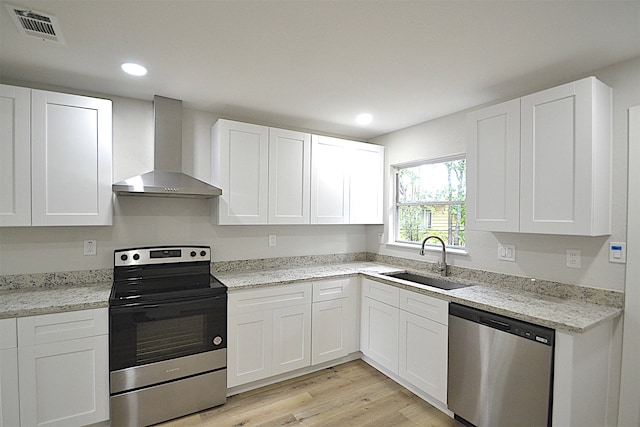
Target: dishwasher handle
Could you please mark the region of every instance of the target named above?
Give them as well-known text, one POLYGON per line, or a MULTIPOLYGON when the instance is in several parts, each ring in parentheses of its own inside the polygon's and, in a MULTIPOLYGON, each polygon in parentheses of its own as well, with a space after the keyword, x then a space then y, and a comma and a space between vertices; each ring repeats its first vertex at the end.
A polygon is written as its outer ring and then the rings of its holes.
POLYGON ((499 320, 488 318, 480 315, 479 319, 479 323, 480 323, 493 328, 505 331, 507 331, 511 330, 511 325, 508 323, 499 320))

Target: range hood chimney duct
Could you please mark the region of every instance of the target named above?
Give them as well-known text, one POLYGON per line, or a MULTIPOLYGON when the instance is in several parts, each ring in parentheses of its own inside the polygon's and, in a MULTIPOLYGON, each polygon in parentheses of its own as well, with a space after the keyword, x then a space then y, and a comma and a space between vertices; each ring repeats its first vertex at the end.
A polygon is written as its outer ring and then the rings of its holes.
POLYGON ((155 95, 154 100, 154 170, 125 180, 112 185, 113 191, 119 195, 194 198, 211 198, 222 194, 221 189, 185 174, 181 172, 182 156, 182 101, 155 95))

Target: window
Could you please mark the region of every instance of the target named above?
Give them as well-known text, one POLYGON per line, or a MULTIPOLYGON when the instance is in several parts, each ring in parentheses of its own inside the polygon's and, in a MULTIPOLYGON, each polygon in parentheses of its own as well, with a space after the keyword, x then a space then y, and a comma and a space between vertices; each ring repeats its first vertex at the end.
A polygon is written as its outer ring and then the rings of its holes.
POLYGON ((399 243, 421 243, 424 238, 430 235, 435 235, 441 237, 449 247, 465 247, 465 209, 466 187, 466 158, 457 157, 444 160, 439 160, 406 166, 399 166, 395 168, 396 185, 395 204, 395 241, 399 243))

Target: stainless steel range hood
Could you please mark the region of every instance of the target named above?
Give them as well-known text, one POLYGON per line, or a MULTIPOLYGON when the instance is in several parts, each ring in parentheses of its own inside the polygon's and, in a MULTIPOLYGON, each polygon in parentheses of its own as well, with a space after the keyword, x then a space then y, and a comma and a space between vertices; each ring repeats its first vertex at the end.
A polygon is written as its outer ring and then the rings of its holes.
POLYGON ((222 194, 222 190, 207 183, 182 173, 181 168, 182 157, 181 153, 182 139, 182 101, 155 95, 154 100, 154 170, 119 182, 112 185, 113 191, 119 195, 194 198, 211 198, 222 194))

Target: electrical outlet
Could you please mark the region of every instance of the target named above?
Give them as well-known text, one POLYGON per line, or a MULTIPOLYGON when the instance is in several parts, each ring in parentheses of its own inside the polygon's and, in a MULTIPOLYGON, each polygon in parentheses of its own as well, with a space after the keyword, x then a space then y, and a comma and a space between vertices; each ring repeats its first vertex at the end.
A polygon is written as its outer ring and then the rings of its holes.
POLYGON ((515 253, 516 249, 514 245, 503 245, 499 244, 498 247, 498 260, 515 262, 515 253))
POLYGON ((268 236, 268 246, 273 247, 275 247, 277 242, 276 241, 276 235, 274 234, 272 234, 268 236))
POLYGON ((379 244, 383 244, 384 242, 384 235, 383 233, 379 233, 378 236, 378 242, 379 244))
POLYGON ((97 252, 97 241, 95 240, 85 240, 84 243, 84 255, 87 256, 96 256, 97 252))
POLYGON ((581 267, 581 252, 580 250, 572 249, 568 249, 566 253, 566 263, 567 267, 571 268, 580 269, 581 267))

